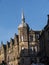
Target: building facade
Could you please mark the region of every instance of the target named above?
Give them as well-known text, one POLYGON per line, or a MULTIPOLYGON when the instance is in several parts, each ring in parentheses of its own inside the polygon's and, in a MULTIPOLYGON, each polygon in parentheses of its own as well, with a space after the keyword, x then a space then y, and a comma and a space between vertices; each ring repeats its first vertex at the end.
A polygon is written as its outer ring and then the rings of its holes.
POLYGON ((42 58, 45 57, 49 59, 49 14, 48 17, 47 24, 41 32, 39 40, 40 40, 40 49, 42 58))
POLYGON ((4 61, 6 62, 6 45, 3 44, 3 42, 1 42, 0 53, 0 62, 1 64, 3 60, 4 61))
POLYGON ((49 50, 49 44, 48 44, 49 42, 48 41, 49 40, 49 35, 48 34, 49 34, 49 16, 48 16, 48 23, 44 29, 44 30, 41 31, 34 31, 34 30, 30 29, 29 25, 25 22, 25 16, 24 16, 24 13, 22 13, 22 21, 21 21, 21 24, 18 26, 18 35, 15 34, 14 36, 14 39, 13 39, 11 37, 10 42, 7 41, 6 45, 5 45, 2 43, 2 46, 0 47, 0 63, 2 63, 2 61, 5 61, 7 63, 7 65, 31 65, 33 62, 39 62, 40 59, 39 59, 38 55, 40 51, 42 53, 42 55, 41 54, 39 55, 40 57, 46 55, 49 57, 49 52, 48 51, 49 50), (48 50, 47 49, 48 49, 48 50), (40 56, 41 55, 41 56, 40 56))

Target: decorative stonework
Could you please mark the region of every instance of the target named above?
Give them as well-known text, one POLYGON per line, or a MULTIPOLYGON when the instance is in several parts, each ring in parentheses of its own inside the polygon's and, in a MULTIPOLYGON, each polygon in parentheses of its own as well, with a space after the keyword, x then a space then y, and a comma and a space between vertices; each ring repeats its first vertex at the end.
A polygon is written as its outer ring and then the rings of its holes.
POLYGON ((30 60, 32 55, 32 59, 33 59, 33 54, 36 55, 36 53, 38 53, 39 52, 39 48, 38 48, 39 47, 39 42, 37 37, 37 35, 40 35, 40 31, 34 31, 29 29, 29 25, 27 23, 25 23, 25 17, 24 17, 24 13, 22 14, 22 23, 18 26, 18 35, 15 34, 14 36, 14 39, 11 38, 10 40, 10 42, 7 41, 7 44, 6 45, 3 44, 3 49, 1 45, 1 51, 0 51, 0 64, 2 61, 5 61, 7 63, 7 65, 19 65, 19 64, 22 65, 23 64, 23 65, 30 65, 31 64, 31 60, 30 60), (5 51, 3 53, 1 53, 2 51, 5 51), (34 53, 32 54, 32 53, 34 53))

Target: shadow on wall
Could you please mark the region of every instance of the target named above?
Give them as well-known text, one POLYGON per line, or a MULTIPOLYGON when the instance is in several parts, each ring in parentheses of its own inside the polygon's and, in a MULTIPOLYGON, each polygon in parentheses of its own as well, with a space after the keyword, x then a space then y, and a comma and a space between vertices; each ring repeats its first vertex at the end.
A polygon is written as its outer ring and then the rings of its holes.
POLYGON ((20 54, 19 59, 18 65, 26 65, 25 60, 26 57, 28 61, 28 49, 23 48, 25 49, 21 50, 20 54))
POLYGON ((2 63, 0 65, 7 65, 3 60, 2 63))
POLYGON ((33 55, 30 56, 28 52, 28 49, 25 49, 25 48, 23 50, 21 50, 21 52, 20 51, 19 62, 18 62, 18 65, 31 65, 33 63, 37 64, 38 63, 36 59, 37 57, 39 58, 40 57, 42 58, 39 60, 39 64, 41 64, 41 65, 44 64, 44 65, 49 65, 49 58, 48 57, 42 57, 40 56, 40 53, 37 54, 37 56, 33 55), (27 62, 25 62, 27 60, 27 62), (29 60, 28 60, 29 57, 29 60), (26 59, 25 58, 26 58, 26 59), (27 63, 28 62, 28 63, 27 63), (28 64, 29 63, 29 64, 28 64))
POLYGON ((30 49, 31 50, 27 49, 23 48, 25 49, 21 50, 20 54, 19 59, 18 65, 31 65, 32 63, 36 63, 37 62, 36 57, 34 54, 30 54, 31 51, 31 53, 34 52, 30 49))

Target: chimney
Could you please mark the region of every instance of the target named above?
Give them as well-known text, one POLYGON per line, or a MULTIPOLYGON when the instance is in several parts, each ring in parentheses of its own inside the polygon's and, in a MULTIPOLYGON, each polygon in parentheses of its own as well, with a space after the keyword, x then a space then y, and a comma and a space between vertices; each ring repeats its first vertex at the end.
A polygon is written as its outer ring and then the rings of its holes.
POLYGON ((49 14, 48 16, 48 25, 49 23, 49 14))

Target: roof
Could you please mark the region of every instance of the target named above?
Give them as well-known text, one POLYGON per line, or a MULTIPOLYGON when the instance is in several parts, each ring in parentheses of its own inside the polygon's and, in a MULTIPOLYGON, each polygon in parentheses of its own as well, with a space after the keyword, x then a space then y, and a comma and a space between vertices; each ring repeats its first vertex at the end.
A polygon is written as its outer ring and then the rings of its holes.
POLYGON ((25 23, 21 23, 18 27, 18 28, 27 27, 27 24, 25 23))

